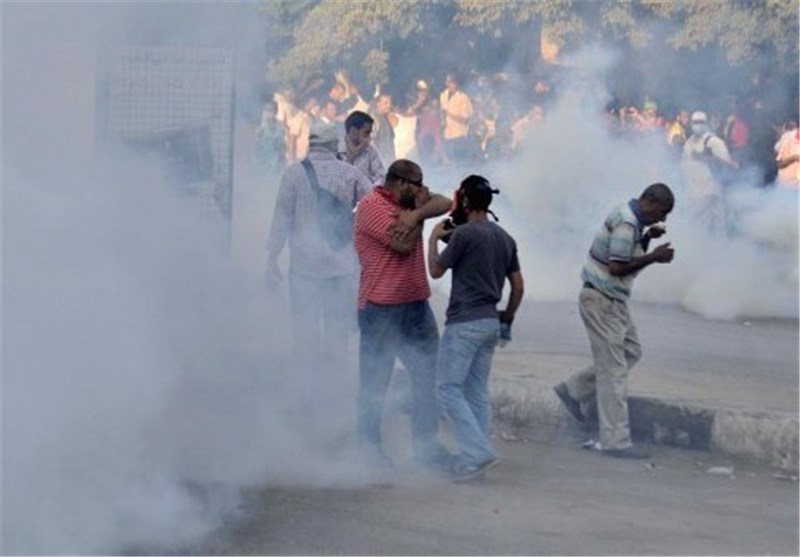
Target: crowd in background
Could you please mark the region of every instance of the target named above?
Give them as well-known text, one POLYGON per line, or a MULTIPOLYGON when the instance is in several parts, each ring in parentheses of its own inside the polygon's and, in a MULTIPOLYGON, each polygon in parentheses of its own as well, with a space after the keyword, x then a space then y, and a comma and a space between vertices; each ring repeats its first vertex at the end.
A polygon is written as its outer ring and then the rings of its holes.
MULTIPOLYGON (((340 71, 330 81, 318 80, 301 92, 286 90, 276 93, 265 103, 258 131, 260 160, 267 169, 280 171, 285 165, 303 159, 308 151, 308 135, 313 123, 319 121, 342 125, 352 111, 364 111, 374 118, 372 141, 379 151, 385 167, 398 158, 410 158, 426 165, 448 165, 465 161, 473 163, 514 157, 520 154, 527 138, 536 127, 545 121, 560 99, 558 81, 551 77, 534 77, 526 81, 504 74, 471 76, 466 80, 454 74, 445 75, 443 87, 434 88, 432 79, 419 79, 408 87, 410 91, 399 98, 387 88, 377 87, 372 95, 365 95, 340 71)), ((708 132, 721 139, 739 169, 757 169, 762 184, 778 183, 795 188, 800 186, 799 144, 796 101, 790 108, 769 105, 767 93, 755 78, 749 93, 719 98, 705 106, 666 106, 655 96, 646 96, 633 103, 616 97, 603 106, 609 131, 615 136, 633 141, 648 135, 660 135, 680 159, 686 141, 691 135, 690 114, 703 109, 708 115, 708 132)), ((580 103, 587 105, 597 100, 589 89, 580 103)))

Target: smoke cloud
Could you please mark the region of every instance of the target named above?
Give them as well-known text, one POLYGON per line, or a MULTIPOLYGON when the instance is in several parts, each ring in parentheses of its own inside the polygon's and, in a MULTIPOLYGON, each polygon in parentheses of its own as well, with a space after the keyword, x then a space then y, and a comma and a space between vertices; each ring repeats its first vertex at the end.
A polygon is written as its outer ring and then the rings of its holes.
MULTIPOLYGON (((283 296, 265 290, 260 275, 237 268, 228 253, 228 227, 212 200, 183 197, 165 183, 161 166, 150 158, 106 145, 95 148, 96 61, 99 51, 115 44, 186 44, 227 47, 234 32, 238 59, 245 64, 262 43, 251 7, 226 5, 222 11, 203 4, 159 5, 8 4, 3 6, 3 294, 2 553, 11 554, 171 553, 209 532, 236 509, 239 490, 249 485, 301 482, 306 485, 356 485, 363 476, 353 465, 349 443, 324 444, 334 434, 352 430, 353 404, 336 409, 343 418, 326 429, 303 421, 307 378, 292 368, 287 356, 289 318, 283 296)), ((243 104, 262 80, 260 71, 236 84, 243 104)), ((332 378, 354 392, 354 377, 332 378)))
MULTIPOLYGON (((309 379, 289 362, 288 313, 283 293, 268 293, 261 281, 263 242, 272 208, 268 187, 247 174, 252 162, 236 159, 238 207, 234 207, 233 258, 227 253, 227 225, 212 205, 176 195, 164 182, 160 167, 147 157, 116 149, 100 158, 95 143, 96 60, 99 52, 115 44, 223 46, 237 51, 237 110, 247 112, 256 106, 263 68, 263 36, 252 6, 228 4, 3 4, 3 159, 2 552, 14 554, 168 552, 202 537, 235 511, 241 488, 269 483, 352 486, 363 481, 349 442, 330 442, 353 428, 354 403, 336 409, 343 418, 324 431, 303 418, 309 402, 309 379)), ((570 76, 560 87, 558 102, 532 131, 521 157, 508 163, 425 172, 438 192, 449 193, 468 173, 483 173, 502 190, 493 208, 518 241, 530 300, 574 300, 580 285, 579 272, 595 230, 612 206, 637 195, 651 182, 664 181, 676 190, 677 204, 666 238, 678 252, 674 264, 646 270, 636 284, 636 300, 678 304, 715 319, 798 315, 798 231, 797 194, 742 183, 727 198, 738 218, 738 234, 731 238, 710 238, 686 216, 678 167, 660 135, 632 143, 610 137, 601 113, 610 96, 604 82, 618 55, 594 46, 565 61, 570 76)), ((355 367, 349 377, 330 379, 355 393, 355 367)))

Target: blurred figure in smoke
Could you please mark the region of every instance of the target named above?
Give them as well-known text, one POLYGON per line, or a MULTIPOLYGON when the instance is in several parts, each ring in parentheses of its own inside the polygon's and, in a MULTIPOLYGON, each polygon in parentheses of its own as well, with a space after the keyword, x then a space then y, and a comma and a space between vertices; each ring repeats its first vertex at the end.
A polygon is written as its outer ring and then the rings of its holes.
POLYGON ((416 83, 417 99, 409 110, 417 114, 416 141, 418 153, 423 160, 439 163, 448 162, 444 149, 442 134, 442 119, 439 105, 437 100, 431 96, 427 82, 420 80, 416 83))
POLYGON ((325 123, 334 124, 337 122, 337 109, 336 104, 332 101, 328 100, 328 101, 321 103, 321 108, 319 112, 319 119, 325 123))
POLYGON ((800 130, 796 116, 790 119, 786 126, 786 130, 781 136, 775 146, 776 157, 776 161, 778 172, 776 183, 779 187, 787 188, 796 190, 800 189, 800 130))
POLYGON ((282 163, 285 158, 285 133, 283 127, 276 119, 276 104, 271 100, 263 106, 260 124, 255 132, 257 137, 257 147, 256 156, 261 170, 261 174, 264 178, 269 179, 282 169, 282 163))
POLYGON ((338 150, 340 159, 352 165, 361 171, 373 185, 382 181, 385 173, 385 167, 381 156, 377 149, 372 142, 374 120, 367 112, 353 111, 345 120, 345 137, 340 141, 338 150))
POLYGON ((342 209, 352 211, 358 201, 372 190, 372 185, 363 173, 350 165, 336 158, 338 139, 334 125, 316 122, 311 132, 308 158, 287 168, 282 177, 267 242, 266 282, 273 288, 284 280, 277 261, 288 239, 290 253, 288 285, 292 313, 293 357, 298 372, 307 376, 303 386, 312 399, 304 401, 317 407, 326 405, 332 386, 344 385, 342 379, 346 370, 348 331, 354 319, 355 278, 356 264, 352 238, 341 246, 331 245, 330 236, 334 231, 323 229, 320 189, 335 197, 343 205, 342 209))
POLYGON ((544 110, 542 106, 538 104, 534 104, 531 108, 529 112, 520 117, 512 124, 511 129, 512 137, 511 150, 516 151, 519 149, 529 133, 531 128, 544 120, 544 110))
POLYGON ((666 185, 658 183, 647 187, 639 197, 619 206, 610 213, 595 237, 581 275, 584 282, 579 298, 580 313, 589 337, 593 358, 592 366, 571 376, 555 387, 556 394, 573 417, 581 423, 586 419, 580 403, 587 403, 596 395, 600 431, 599 449, 606 455, 621 458, 649 458, 648 454, 632 445, 630 433, 627 399, 627 375, 641 357, 641 349, 636 329, 627 305, 634 279, 640 270, 654 263, 671 263, 675 252, 668 242, 648 253, 649 241, 665 234, 665 228, 657 224, 664 222, 674 206, 674 195, 666 185))
POLYGON ((491 408, 489 390, 489 378, 492 358, 502 324, 509 330, 523 297, 524 286, 515 240, 497 224, 488 220, 493 193, 498 193, 483 176, 471 175, 463 181, 456 197, 457 210, 467 221, 448 231, 448 222, 456 222, 455 214, 452 221, 444 220, 433 229, 429 240, 428 265, 431 277, 438 280, 448 269, 452 269, 452 286, 444 332, 440 343, 437 368, 437 397, 452 425, 452 431, 461 451, 453 467, 456 481, 462 481, 480 476, 500 462, 490 440, 491 408), (501 299, 505 279, 510 281, 511 291, 506 309, 498 313, 496 306, 501 299), (447 247, 439 254, 438 241, 447 235, 447 247))
POLYGON ((294 103, 294 93, 291 91, 283 91, 275 94, 273 98, 276 104, 277 109, 275 119, 283 125, 285 134, 285 142, 286 148, 285 159, 288 164, 294 162, 304 157, 307 151, 307 142, 308 126, 310 126, 310 120, 294 103))
POLYGON ((356 110, 366 112, 369 107, 368 103, 360 96, 357 86, 352 82, 348 78, 343 70, 339 70, 334 74, 336 82, 332 86, 329 91, 329 98, 337 105, 337 113, 336 122, 343 122, 350 114, 356 110))
POLYGON ((741 166, 749 161, 750 135, 750 117, 745 102, 737 98, 733 103, 733 108, 726 121, 724 128, 724 140, 729 149, 731 157, 741 166))
POLYGON ((690 133, 689 124, 690 126, 690 114, 687 109, 683 108, 678 111, 675 118, 670 124, 667 131, 667 143, 674 148, 678 158, 680 158, 685 143, 690 133))
POLYGON ((446 88, 440 95, 440 105, 444 122, 443 127, 444 148, 448 158, 452 160, 466 160, 472 155, 469 141, 470 121, 473 114, 473 108, 471 100, 467 94, 461 90, 458 78, 453 74, 447 74, 446 79, 446 88))
POLYGON ((395 128, 398 123, 398 117, 393 113, 392 98, 388 93, 383 93, 378 96, 373 114, 374 122, 375 143, 382 160, 387 164, 391 164, 395 159, 395 128))
POLYGON ((663 126, 663 119, 658 113, 658 104, 651 100, 647 100, 644 105, 644 109, 642 113, 636 111, 632 113, 634 127, 637 131, 644 132, 656 130, 660 130, 663 126))
POLYGON ((713 234, 723 232, 726 226, 726 219, 722 178, 724 168, 735 169, 739 166, 731 157, 723 140, 709 131, 706 113, 698 111, 691 115, 691 126, 692 134, 685 143, 681 162, 689 209, 693 218, 713 234))
POLYGON ((383 186, 378 186, 359 204, 355 221, 355 244, 361 266, 358 301, 358 321, 361 334, 359 363, 358 430, 361 449, 367 464, 373 469, 391 468, 392 461, 382 448, 382 418, 385 396, 397 357, 402 362, 410 377, 413 399, 411 426, 413 447, 416 460, 424 466, 448 467, 451 457, 437 441, 439 414, 435 397, 435 373, 439 336, 436 322, 428 302, 431 292, 427 279, 423 251, 422 231, 424 220, 444 214, 451 208, 451 200, 441 195, 431 194, 424 184, 420 166, 402 158, 389 166, 383 186))

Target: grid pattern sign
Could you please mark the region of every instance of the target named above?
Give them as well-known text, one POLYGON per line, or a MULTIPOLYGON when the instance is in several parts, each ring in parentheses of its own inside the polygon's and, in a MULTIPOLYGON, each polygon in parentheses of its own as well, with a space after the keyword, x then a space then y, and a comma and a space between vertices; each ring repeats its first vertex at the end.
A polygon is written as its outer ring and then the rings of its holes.
POLYGON ((170 182, 195 195, 214 195, 226 217, 230 218, 233 172, 234 65, 232 52, 227 49, 183 47, 127 47, 104 56, 105 80, 101 85, 99 115, 105 129, 100 131, 137 147, 156 152, 167 160, 167 177, 170 182))

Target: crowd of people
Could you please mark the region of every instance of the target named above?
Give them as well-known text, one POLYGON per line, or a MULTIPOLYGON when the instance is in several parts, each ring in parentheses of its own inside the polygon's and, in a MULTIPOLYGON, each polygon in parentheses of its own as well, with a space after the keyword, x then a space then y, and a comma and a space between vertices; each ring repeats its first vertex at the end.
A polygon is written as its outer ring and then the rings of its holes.
MULTIPOLYGON (((457 75, 446 75, 444 91, 435 96, 426 80, 416 81, 414 94, 403 110, 395 105, 391 93, 379 90, 369 102, 340 74, 324 98, 278 93, 265 108, 258 131, 264 164, 282 173, 267 245, 267 283, 274 287, 284 281, 278 260, 285 247, 289 246, 288 289, 293 320, 293 363, 309 387, 318 390, 313 406, 320 423, 331 424, 348 400, 356 406, 356 432, 362 457, 371 470, 391 470, 392 458, 383 450, 382 423, 386 394, 398 359, 408 373, 413 402, 411 412, 412 445, 416 461, 463 481, 483 476, 500 462, 490 440, 489 376, 495 345, 510 338, 510 329, 523 297, 524 286, 515 240, 494 221, 490 204, 496 191, 485 177, 471 174, 462 181, 453 200, 427 190, 421 167, 515 156, 531 129, 544 119, 556 100, 552 85, 541 79, 534 83, 529 111, 508 116, 485 81, 479 80, 474 93, 464 89, 457 75), (439 279, 450 271, 452 283, 442 336, 428 301, 431 294, 428 278, 439 279), (336 391, 347 371, 348 336, 356 322, 360 333, 357 394, 336 391), (458 451, 452 454, 439 440, 439 416, 448 418, 458 451), (449 214, 431 229, 426 255, 423 240, 424 221, 449 214), (511 286, 506 308, 498 310, 506 281, 511 286)), ((650 249, 650 241, 666 233, 664 222, 676 203, 672 190, 658 182, 613 210, 599 227, 583 269, 579 308, 592 347, 593 365, 554 387, 556 394, 572 417, 581 422, 595 408, 600 434, 594 448, 617 458, 645 458, 649 455, 632 445, 627 406, 627 374, 641 356, 638 336, 627 307, 633 280, 644 267, 672 262, 675 252, 669 242, 650 249)), ((632 106, 608 107, 610 133, 634 139, 638 134, 659 134, 674 150, 682 168, 688 207, 711 234, 726 228, 724 187, 742 167, 759 163, 750 113, 740 105, 724 123, 713 112, 677 110, 673 118, 663 118, 655 100, 647 99, 641 112, 632 106)), ((794 115, 771 141, 770 154, 779 187, 800 188, 800 134, 794 115)))
MULTIPOLYGON (((356 426, 360 452, 370 470, 386 471, 394 465, 382 442, 382 419, 387 389, 398 359, 410 378, 412 397, 411 427, 415 459, 420 465, 442 471, 461 482, 480 476, 500 462, 489 441, 490 402, 488 384, 491 359, 502 323, 509 328, 522 299, 523 285, 515 240, 487 216, 494 191, 486 178, 471 175, 460 185, 459 211, 452 211, 452 218, 435 226, 430 241, 429 273, 435 279, 451 268, 454 282, 442 340, 428 300, 431 294, 426 271, 422 234, 424 221, 451 212, 453 200, 430 192, 424 184, 421 166, 407 159, 394 160, 374 188, 369 165, 360 167, 354 158, 336 156, 342 143, 334 123, 314 122, 309 133, 309 152, 303 160, 288 165, 281 179, 267 245, 267 284, 277 287, 283 280, 278 257, 289 246, 288 288, 293 326, 292 364, 307 390, 315 390, 312 410, 318 417, 317 427, 331 426, 346 410, 348 395, 339 389, 345 383, 350 315, 356 314, 360 335, 356 426), (450 418, 460 451, 453 455, 438 439, 440 409, 450 418), (511 293, 505 310, 497 312, 505 280, 510 280, 511 293), (449 243, 441 253, 437 250, 440 239, 449 243)), ((375 122, 368 114, 354 110, 344 124, 358 138, 356 119, 363 129, 375 122)), ((369 148, 361 151, 368 158, 369 148)))
MULTIPOLYGON (((445 473, 457 482, 481 478, 501 461, 490 440, 491 412, 489 378, 496 344, 509 341, 511 327, 523 298, 524 284, 515 240, 497 224, 490 206, 497 191, 483 175, 466 176, 452 200, 426 188, 421 165, 406 159, 393 160, 378 183, 369 176, 372 145, 368 129, 377 121, 357 109, 345 118, 344 141, 333 122, 312 123, 306 157, 289 165, 282 175, 268 237, 266 279, 272 288, 284 282, 279 260, 285 246, 289 247, 288 284, 293 336, 292 365, 307 390, 315 391, 311 411, 318 427, 332 427, 349 402, 357 408, 355 428, 360 454, 369 470, 382 475, 393 468, 393 460, 385 450, 382 424, 387 391, 398 360, 410 378, 412 446, 416 464, 445 473), (428 301, 431 295, 428 276, 437 280, 450 271, 452 283, 442 336, 428 301), (342 390, 348 367, 347 348, 353 313, 359 329, 358 388, 355 396, 342 390), (439 438, 440 416, 448 419, 457 448, 453 453, 439 438), (431 229, 426 258, 423 240, 423 222, 450 213, 431 229), (505 308, 498 311, 506 281, 511 287, 505 308), (360 140, 354 157, 351 136, 360 140)), ((632 446, 627 409, 627 373, 639 359, 638 339, 626 305, 634 276, 652 263, 671 263, 675 251, 666 243, 648 252, 650 240, 665 234, 662 224, 675 204, 672 192, 665 184, 652 184, 639 197, 621 205, 600 228, 584 268, 580 310, 592 345, 595 364, 554 388, 567 409, 578 420, 584 421, 583 403, 598 408, 600 438, 596 447, 606 455, 619 458, 645 458, 649 455, 632 446)))
MULTIPOLYGON (((429 80, 421 79, 414 83, 409 94, 398 100, 385 89, 377 88, 373 97, 366 100, 357 87, 340 71, 329 88, 316 82, 312 93, 279 92, 265 105, 258 130, 261 160, 270 168, 276 169, 302 159, 308 151, 308 133, 314 121, 335 123, 343 136, 346 117, 356 111, 369 114, 372 119, 372 141, 385 167, 398 158, 409 157, 427 165, 447 165, 467 161, 471 163, 513 157, 521 153, 526 139, 534 128, 546 119, 560 99, 554 79, 539 77, 521 87, 503 74, 491 78, 483 75, 471 76, 466 86, 458 75, 446 74, 442 91, 436 93, 429 80)), ((779 108, 766 106, 757 91, 731 99, 728 111, 718 109, 720 102, 710 106, 672 106, 662 111, 656 98, 646 96, 640 104, 614 99, 605 106, 605 119, 611 135, 635 141, 644 135, 657 135, 674 150, 677 159, 684 158, 684 147, 692 134, 691 113, 702 110, 706 116, 706 132, 720 139, 733 163, 728 179, 732 181, 737 171, 756 168, 761 183, 800 188, 796 107, 790 114, 777 116, 779 108)))

